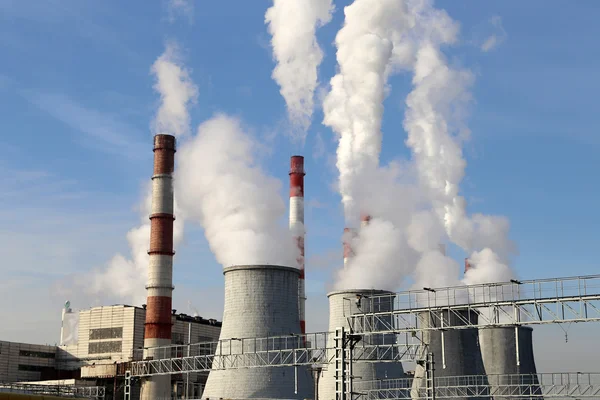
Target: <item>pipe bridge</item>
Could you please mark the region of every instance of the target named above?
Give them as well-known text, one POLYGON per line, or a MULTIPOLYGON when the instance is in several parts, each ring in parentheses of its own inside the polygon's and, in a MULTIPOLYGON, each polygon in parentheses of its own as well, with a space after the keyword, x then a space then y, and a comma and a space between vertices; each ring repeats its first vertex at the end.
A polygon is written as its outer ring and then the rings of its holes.
MULTIPOLYGON (((430 288, 387 295, 364 296, 360 298, 349 296, 345 301, 361 302, 360 308, 370 311, 347 315, 353 334, 362 338, 353 347, 352 360, 364 362, 391 362, 424 360, 426 347, 420 338, 424 332, 434 330, 444 331, 458 329, 514 326, 516 330, 521 325, 548 324, 600 321, 600 275, 585 276, 487 284, 442 288, 430 288), (449 313, 461 320, 461 324, 449 325, 444 323, 449 313), (425 314, 438 323, 419 324, 419 317, 425 314), (380 311, 379 304, 386 304, 387 311, 380 311), (372 302, 365 308, 365 302, 372 302)), ((201 343, 148 348, 135 353, 131 366, 131 376, 153 376, 228 369, 314 365, 332 365, 336 356, 335 340, 327 340, 335 332, 322 332, 296 335, 255 338, 234 338, 201 343)))

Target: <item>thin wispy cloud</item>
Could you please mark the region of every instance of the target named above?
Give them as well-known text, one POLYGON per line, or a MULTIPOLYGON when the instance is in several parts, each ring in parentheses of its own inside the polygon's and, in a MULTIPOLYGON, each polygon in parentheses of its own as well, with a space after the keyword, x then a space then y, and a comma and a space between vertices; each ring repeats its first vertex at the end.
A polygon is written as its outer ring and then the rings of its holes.
POLYGON ((325 156, 326 151, 326 147, 322 136, 320 132, 318 132, 315 136, 315 141, 312 154, 314 159, 318 160, 325 156))
POLYGON ((194 23, 193 22, 194 10, 194 0, 168 0, 168 6, 169 22, 174 23, 179 15, 187 19, 190 24, 194 23))
POLYGON ((507 34, 502 25, 502 20, 500 16, 493 16, 488 22, 488 26, 486 29, 489 33, 481 44, 480 49, 484 52, 488 52, 494 49, 503 43, 507 39, 507 34))
POLYGON ((81 142, 88 143, 94 148, 105 152, 136 159, 146 156, 148 146, 138 138, 145 137, 143 133, 124 122, 114 115, 89 108, 77 102, 65 94, 59 93, 31 92, 23 92, 23 96, 33 104, 51 116, 67 125, 75 131, 82 134, 87 140, 81 142))

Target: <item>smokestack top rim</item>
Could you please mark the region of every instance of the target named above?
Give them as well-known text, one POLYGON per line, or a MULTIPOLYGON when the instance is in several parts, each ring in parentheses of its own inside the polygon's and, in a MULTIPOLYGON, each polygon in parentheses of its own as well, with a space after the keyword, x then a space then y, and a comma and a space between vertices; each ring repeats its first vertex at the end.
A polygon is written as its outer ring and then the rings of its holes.
POLYGON ((155 134, 153 140, 153 151, 159 150, 163 149, 176 151, 176 138, 174 135, 164 134, 155 134))
POLYGON ((376 296, 385 295, 395 295, 396 293, 392 291, 380 289, 346 289, 333 291, 327 293, 327 297, 336 296, 344 294, 349 295, 357 295, 355 294, 376 296))
POLYGON ((290 157, 290 168, 289 175, 299 175, 297 174, 304 176, 306 175, 304 168, 304 157, 299 155, 295 155, 290 157))
POLYGON ((260 264, 250 264, 246 265, 234 265, 223 268, 223 274, 236 271, 249 270, 276 270, 292 272, 296 273, 300 276, 300 269, 294 267, 278 265, 260 264))

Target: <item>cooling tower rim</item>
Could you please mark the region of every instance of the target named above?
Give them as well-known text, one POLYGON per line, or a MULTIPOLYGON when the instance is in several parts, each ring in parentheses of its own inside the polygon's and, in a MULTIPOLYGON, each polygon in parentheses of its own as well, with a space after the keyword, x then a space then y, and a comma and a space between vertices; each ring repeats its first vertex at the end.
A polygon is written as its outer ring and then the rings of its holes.
POLYGON ((375 289, 346 289, 334 291, 327 293, 327 297, 335 296, 343 294, 352 295, 360 294, 361 295, 395 295, 395 292, 387 290, 375 289))
MULTIPOLYGON (((478 329, 481 331, 502 330, 510 330, 514 331, 514 326, 480 326, 478 329)), ((533 327, 527 326, 519 326, 519 330, 528 331, 533 331, 533 327)))
POLYGON ((247 265, 234 265, 227 267, 223 268, 223 275, 229 272, 247 270, 275 270, 292 272, 300 275, 300 270, 297 268, 287 266, 275 265, 271 265, 263 264, 265 265, 255 264, 251 264, 247 265))

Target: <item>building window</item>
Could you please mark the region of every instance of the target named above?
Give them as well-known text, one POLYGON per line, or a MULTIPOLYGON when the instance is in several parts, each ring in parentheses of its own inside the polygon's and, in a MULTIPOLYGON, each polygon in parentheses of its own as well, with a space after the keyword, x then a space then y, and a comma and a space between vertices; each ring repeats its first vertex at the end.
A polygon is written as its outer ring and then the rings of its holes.
POLYGON ((44 367, 40 366, 28 365, 19 364, 18 366, 18 370, 23 371, 36 372, 40 372, 42 371, 44 367))
POLYGON ((90 329, 89 339, 91 340, 114 339, 123 338, 123 327, 117 327, 115 328, 108 328, 90 329))
POLYGON ((51 359, 55 358, 55 353, 42 352, 38 351, 20 350, 19 352, 19 356, 24 357, 29 357, 42 358, 51 359))
POLYGON ((88 354, 93 354, 114 353, 118 353, 122 351, 122 341, 109 341, 107 342, 95 342, 89 343, 88 348, 88 354))
POLYGON ((173 332, 172 335, 172 344, 184 344, 184 334, 180 333, 173 332))

